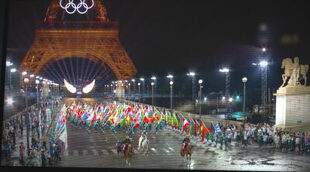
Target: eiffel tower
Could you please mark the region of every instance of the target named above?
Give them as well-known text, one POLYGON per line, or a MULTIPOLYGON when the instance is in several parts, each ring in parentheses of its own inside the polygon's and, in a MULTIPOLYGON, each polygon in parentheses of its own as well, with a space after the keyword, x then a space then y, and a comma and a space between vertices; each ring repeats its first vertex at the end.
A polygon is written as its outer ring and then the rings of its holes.
POLYGON ((116 22, 109 21, 105 7, 100 0, 94 0, 94 6, 85 14, 76 14, 76 18, 84 18, 84 20, 65 20, 66 17, 71 16, 59 5, 59 0, 51 0, 47 10, 45 19, 36 23, 34 40, 31 46, 27 52, 20 66, 20 70, 25 70, 31 73, 36 74, 44 72, 43 66, 48 66, 59 60, 72 57, 85 58, 101 66, 102 62, 108 65, 115 74, 116 78, 121 80, 132 78, 137 72, 137 71, 133 63, 120 43, 119 36, 118 23, 116 22))

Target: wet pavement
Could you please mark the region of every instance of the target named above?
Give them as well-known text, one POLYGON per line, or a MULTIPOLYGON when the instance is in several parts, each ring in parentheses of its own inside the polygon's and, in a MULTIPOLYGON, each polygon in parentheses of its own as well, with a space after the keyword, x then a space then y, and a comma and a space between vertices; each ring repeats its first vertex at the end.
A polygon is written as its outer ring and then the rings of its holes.
POLYGON ((177 131, 166 128, 160 131, 156 134, 153 130, 147 134, 150 141, 148 156, 138 152, 138 142, 141 132, 137 130, 133 137, 135 153, 131 162, 131 166, 127 165, 122 157, 118 158, 116 152, 115 145, 117 140, 122 140, 125 135, 125 131, 120 131, 114 134, 109 130, 103 133, 101 131, 97 132, 93 131, 89 133, 85 128, 80 128, 69 124, 68 127, 68 150, 64 152, 62 160, 55 166, 66 167, 80 167, 127 168, 150 169, 172 169, 225 170, 284 171, 307 171, 310 167, 310 154, 300 154, 296 152, 292 152, 284 153, 271 147, 260 148, 255 144, 245 148, 232 146, 230 150, 226 151, 212 145, 204 144, 200 143, 199 139, 192 138, 191 141, 194 146, 191 162, 185 163, 180 155, 180 149, 183 138, 182 134, 177 131))

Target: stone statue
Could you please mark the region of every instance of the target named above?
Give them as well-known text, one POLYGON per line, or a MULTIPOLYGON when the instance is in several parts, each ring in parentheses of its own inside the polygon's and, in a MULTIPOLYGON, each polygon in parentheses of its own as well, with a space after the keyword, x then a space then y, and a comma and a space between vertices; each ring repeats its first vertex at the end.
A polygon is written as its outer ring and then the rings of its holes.
POLYGON ((293 63, 291 58, 287 58, 283 59, 281 69, 285 68, 284 69, 284 73, 282 76, 283 82, 281 86, 282 88, 286 82, 289 77, 288 86, 296 86, 301 84, 299 78, 300 80, 300 74, 305 83, 302 85, 306 86, 307 82, 307 78, 306 75, 308 71, 309 67, 309 65, 300 65, 299 62, 299 58, 297 57, 294 58, 294 63, 293 63))

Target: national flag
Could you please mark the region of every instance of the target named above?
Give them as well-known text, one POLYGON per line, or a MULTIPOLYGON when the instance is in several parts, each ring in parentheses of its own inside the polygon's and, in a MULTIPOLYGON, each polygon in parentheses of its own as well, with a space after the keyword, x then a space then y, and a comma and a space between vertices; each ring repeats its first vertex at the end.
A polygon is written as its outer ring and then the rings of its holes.
POLYGON ((67 130, 66 123, 64 127, 64 128, 62 132, 63 133, 60 133, 59 139, 63 142, 65 146, 65 150, 67 150, 68 146, 67 139, 67 130))
POLYGON ((197 121, 195 119, 194 130, 193 135, 196 136, 197 125, 197 121))
POLYGON ((205 124, 201 122, 201 129, 202 133, 201 138, 202 136, 201 141, 202 142, 203 142, 205 137, 205 134, 206 136, 208 132, 209 134, 209 131, 205 125, 203 125, 205 124))
POLYGON ((190 125, 188 121, 186 120, 188 119, 183 118, 183 125, 182 134, 183 134, 186 127, 190 125))

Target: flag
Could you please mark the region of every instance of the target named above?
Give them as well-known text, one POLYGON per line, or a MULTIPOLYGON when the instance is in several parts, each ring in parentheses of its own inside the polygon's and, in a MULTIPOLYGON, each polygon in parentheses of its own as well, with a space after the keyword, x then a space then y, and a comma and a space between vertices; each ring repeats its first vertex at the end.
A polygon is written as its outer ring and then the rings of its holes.
POLYGON ((190 125, 188 121, 184 118, 183 121, 183 125, 182 134, 183 134, 186 127, 190 125))
POLYGON ((196 136, 197 122, 198 121, 195 121, 194 128, 193 135, 196 136))
POLYGON ((201 141, 202 143, 204 140, 205 135, 208 133, 209 133, 209 131, 205 125, 203 125, 205 124, 201 122, 201 126, 202 134, 201 138, 202 136, 201 141))
POLYGON ((63 130, 59 137, 59 139, 63 142, 65 146, 65 150, 67 150, 68 146, 67 141, 67 129, 66 125, 65 125, 63 130))
POLYGON ((221 130, 218 122, 215 127, 215 133, 217 134, 221 132, 221 130))
POLYGON ((191 136, 194 135, 194 129, 195 123, 192 119, 190 127, 190 134, 191 136))

